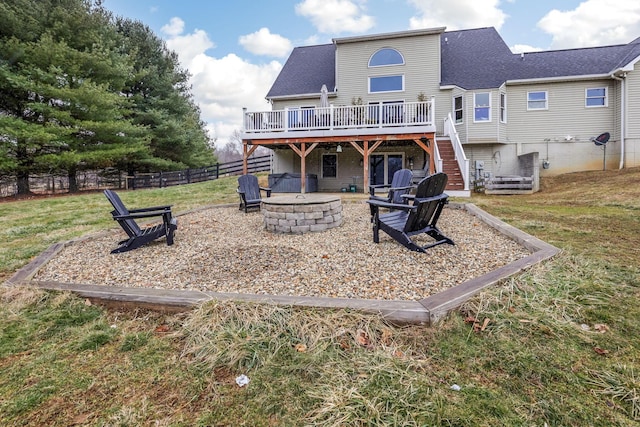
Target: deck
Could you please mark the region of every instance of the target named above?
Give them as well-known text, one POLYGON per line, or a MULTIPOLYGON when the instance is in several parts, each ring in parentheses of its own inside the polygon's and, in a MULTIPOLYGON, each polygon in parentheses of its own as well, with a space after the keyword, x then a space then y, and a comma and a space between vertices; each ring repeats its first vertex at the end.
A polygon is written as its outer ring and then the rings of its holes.
POLYGON ((422 134, 435 132, 434 111, 434 100, 419 102, 395 103, 380 103, 364 105, 288 108, 280 110, 244 112, 242 139, 260 140, 265 139, 345 137, 368 136, 400 134, 422 134))

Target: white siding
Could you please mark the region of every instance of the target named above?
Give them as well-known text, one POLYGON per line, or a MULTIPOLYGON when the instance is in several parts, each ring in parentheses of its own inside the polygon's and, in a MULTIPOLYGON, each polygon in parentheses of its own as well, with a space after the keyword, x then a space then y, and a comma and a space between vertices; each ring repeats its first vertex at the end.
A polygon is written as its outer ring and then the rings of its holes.
POLYGON ((615 123, 616 111, 618 102, 613 79, 593 81, 552 83, 513 86, 508 86, 508 118, 509 122, 507 138, 511 142, 531 143, 543 141, 546 137, 553 141, 559 141, 564 140, 566 136, 571 136, 580 141, 584 141, 603 132, 610 132, 614 140, 618 138, 615 123), (585 89, 596 87, 608 87, 609 102, 607 107, 591 108, 585 107, 585 89), (546 91, 548 95, 548 110, 527 110, 527 93, 533 91, 546 91))
POLYGON ((440 71, 440 34, 434 35, 423 35, 385 40, 372 40, 353 43, 338 43, 337 48, 337 78, 338 98, 333 101, 335 105, 351 105, 352 99, 361 98, 364 104, 379 101, 397 101, 414 102, 418 100, 418 96, 421 92, 428 97, 434 95, 439 91, 440 71), (401 92, 377 93, 368 94, 368 77, 382 75, 404 75, 405 90, 401 92), (392 48, 397 50, 404 56, 405 65, 399 65, 369 68, 368 63, 371 56, 381 48, 392 48))
POLYGON ((626 128, 625 151, 625 167, 640 167, 640 64, 636 63, 633 72, 628 73, 626 81, 627 89, 627 96, 625 101, 627 104, 627 115, 625 124, 626 128))

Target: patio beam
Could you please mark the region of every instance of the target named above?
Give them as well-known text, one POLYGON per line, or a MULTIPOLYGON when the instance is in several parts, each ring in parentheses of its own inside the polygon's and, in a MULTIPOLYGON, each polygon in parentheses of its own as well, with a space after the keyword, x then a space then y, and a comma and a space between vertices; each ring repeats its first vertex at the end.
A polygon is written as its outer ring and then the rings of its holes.
POLYGON ((252 145, 251 146, 252 140, 243 140, 243 174, 247 174, 248 172, 248 157, 258 148, 259 144, 257 145, 252 145), (251 145, 250 149, 248 145, 251 145))
POLYGON ((425 135, 419 139, 413 138, 414 142, 424 150, 429 156, 429 174, 435 173, 435 161, 433 143, 434 145, 434 139, 432 134, 430 139, 425 135))

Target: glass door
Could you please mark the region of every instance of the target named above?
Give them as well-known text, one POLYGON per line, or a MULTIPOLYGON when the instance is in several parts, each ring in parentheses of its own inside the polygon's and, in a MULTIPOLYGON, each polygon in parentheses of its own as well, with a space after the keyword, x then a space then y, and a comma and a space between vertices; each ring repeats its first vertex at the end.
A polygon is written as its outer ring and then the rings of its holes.
POLYGON ((391 183, 395 172, 403 168, 403 154, 375 154, 370 157, 369 181, 370 185, 387 185, 391 183))

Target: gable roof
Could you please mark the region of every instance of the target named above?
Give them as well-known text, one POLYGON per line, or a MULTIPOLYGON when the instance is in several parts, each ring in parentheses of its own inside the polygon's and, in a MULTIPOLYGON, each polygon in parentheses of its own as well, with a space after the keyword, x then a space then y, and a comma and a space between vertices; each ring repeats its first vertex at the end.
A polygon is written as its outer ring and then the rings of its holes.
POLYGON ((498 87, 506 80, 512 60, 513 54, 509 48, 493 27, 476 29, 445 32, 441 37, 441 86, 454 85, 467 89, 494 88, 498 87))
POLYGON ((315 94, 319 94, 324 83, 330 92, 335 92, 335 46, 331 44, 318 45, 294 48, 267 95, 267 99, 315 94))
MULTIPOLYGON (((441 54, 441 86, 457 86, 467 90, 497 88, 507 82, 521 82, 550 79, 575 78, 601 76, 608 76, 640 60, 640 38, 624 45, 534 52, 514 55, 493 26, 474 29, 444 32, 439 28, 425 34, 440 34, 441 54)), ((336 44, 319 45, 295 48, 288 59, 267 95, 267 99, 304 97, 310 95, 318 95, 323 84, 326 84, 330 92, 335 92, 335 54, 336 44)), ((406 33, 399 32, 350 39, 339 39, 336 41, 351 42, 372 38, 398 37, 406 33)))

